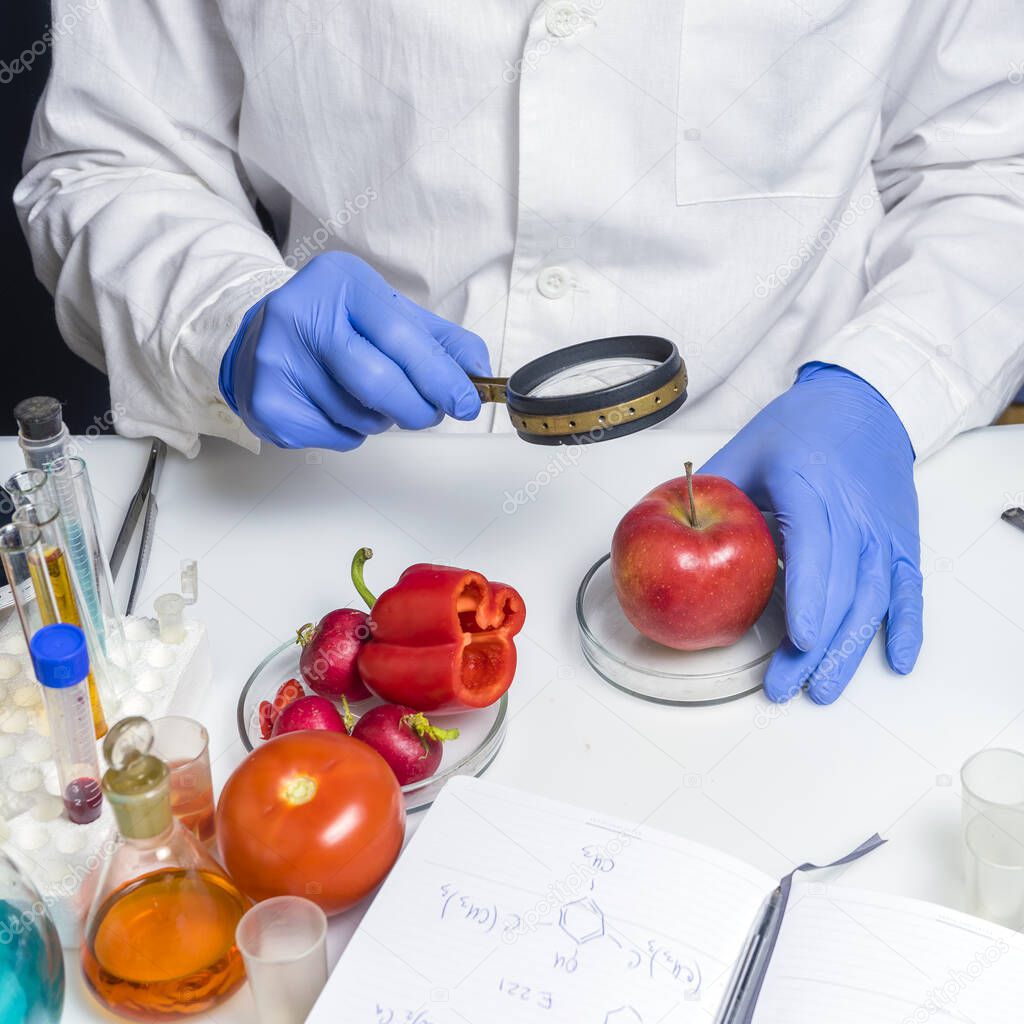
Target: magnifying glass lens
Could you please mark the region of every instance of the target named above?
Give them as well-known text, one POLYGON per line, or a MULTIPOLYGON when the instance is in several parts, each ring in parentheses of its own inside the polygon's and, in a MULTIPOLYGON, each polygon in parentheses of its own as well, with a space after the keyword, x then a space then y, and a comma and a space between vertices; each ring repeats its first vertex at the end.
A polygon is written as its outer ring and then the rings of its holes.
POLYGON ((642 334, 596 339, 555 350, 528 362, 508 377, 472 378, 482 400, 506 403, 512 424, 522 439, 543 445, 591 443, 629 434, 660 422, 673 413, 686 398, 687 375, 676 345, 667 339, 642 334))
POLYGON ((655 360, 626 356, 597 359, 562 369, 526 392, 530 398, 570 397, 602 390, 635 381, 649 373, 659 364, 655 360))

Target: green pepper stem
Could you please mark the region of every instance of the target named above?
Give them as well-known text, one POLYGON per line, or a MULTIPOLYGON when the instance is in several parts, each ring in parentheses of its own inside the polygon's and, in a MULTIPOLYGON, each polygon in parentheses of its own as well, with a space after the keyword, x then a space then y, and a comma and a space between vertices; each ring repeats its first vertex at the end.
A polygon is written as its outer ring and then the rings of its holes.
POLYGON ((373 553, 371 548, 363 547, 356 551, 353 557, 351 567, 351 577, 356 590, 370 609, 372 609, 377 600, 375 596, 367 587, 364 580, 364 568, 366 561, 372 558, 373 553))

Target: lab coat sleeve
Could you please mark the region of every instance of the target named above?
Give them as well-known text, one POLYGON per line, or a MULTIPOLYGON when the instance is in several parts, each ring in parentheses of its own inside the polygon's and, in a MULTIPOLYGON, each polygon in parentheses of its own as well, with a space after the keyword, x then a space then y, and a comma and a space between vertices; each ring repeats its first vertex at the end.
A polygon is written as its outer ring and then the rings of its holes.
POLYGON ((53 68, 35 117, 15 201, 39 278, 54 294, 58 324, 70 348, 108 374, 116 429, 129 436, 156 435, 190 456, 198 452, 200 433, 225 436, 254 449, 259 444, 221 401, 217 385, 219 361, 246 309, 291 274, 259 222, 237 154, 237 134, 243 83, 239 61, 227 37, 214 0, 54 0, 52 27, 53 68))
POLYGON ((992 422, 1024 381, 1024 155, 1024 8, 1020 0, 921 0, 912 7, 888 77, 874 170, 885 213, 870 246, 864 271, 870 288, 852 321, 835 335, 807 347, 801 359, 839 363, 869 381, 889 400, 906 427, 919 458, 933 452, 962 430, 992 422))

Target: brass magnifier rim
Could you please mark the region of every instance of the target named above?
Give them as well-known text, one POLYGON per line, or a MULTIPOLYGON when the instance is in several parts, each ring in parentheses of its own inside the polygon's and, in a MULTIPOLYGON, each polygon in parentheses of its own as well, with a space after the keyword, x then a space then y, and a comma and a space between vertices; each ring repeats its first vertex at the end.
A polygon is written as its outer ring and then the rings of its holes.
POLYGON ((511 421, 519 436, 532 443, 551 444, 592 443, 635 432, 660 422, 676 411, 686 398, 688 378, 686 368, 675 344, 662 337, 639 335, 595 339, 549 353, 526 364, 509 377, 471 377, 483 402, 507 404, 511 421), (569 396, 536 397, 530 393, 547 380, 564 370, 590 361, 617 357, 636 357, 650 360, 653 364, 650 370, 625 383, 569 396))

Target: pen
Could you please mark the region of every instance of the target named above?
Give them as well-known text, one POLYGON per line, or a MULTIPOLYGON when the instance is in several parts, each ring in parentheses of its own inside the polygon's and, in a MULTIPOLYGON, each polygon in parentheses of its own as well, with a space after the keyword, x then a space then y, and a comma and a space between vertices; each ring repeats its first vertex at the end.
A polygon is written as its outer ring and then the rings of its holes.
POLYGON ((753 1012, 774 943, 772 939, 777 929, 779 914, 783 907, 781 886, 776 888, 766 902, 758 923, 749 938, 723 1002, 721 1011, 716 1020, 716 1024, 747 1024, 752 1017, 753 1012))

